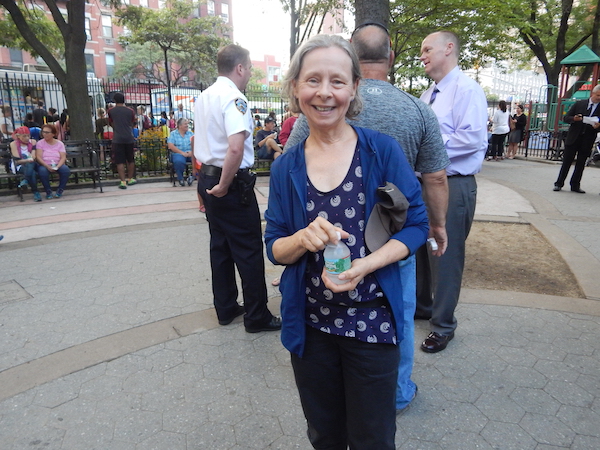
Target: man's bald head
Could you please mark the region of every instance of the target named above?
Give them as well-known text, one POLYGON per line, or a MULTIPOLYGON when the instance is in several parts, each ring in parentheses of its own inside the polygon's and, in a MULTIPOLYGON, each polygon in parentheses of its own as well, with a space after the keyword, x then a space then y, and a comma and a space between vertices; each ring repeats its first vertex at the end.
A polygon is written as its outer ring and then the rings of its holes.
POLYGON ((383 25, 367 24, 357 28, 353 34, 351 40, 353 46, 361 63, 366 62, 389 62, 391 48, 389 35, 383 25))

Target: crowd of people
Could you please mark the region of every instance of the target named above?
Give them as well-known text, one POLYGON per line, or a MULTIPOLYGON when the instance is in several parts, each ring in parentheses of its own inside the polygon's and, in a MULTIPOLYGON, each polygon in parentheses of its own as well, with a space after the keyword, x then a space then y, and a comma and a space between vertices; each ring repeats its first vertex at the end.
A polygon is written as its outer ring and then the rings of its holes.
MULTIPOLYGON (((137 183, 134 156, 135 142, 145 130, 158 129, 166 140, 170 159, 180 185, 191 185, 197 177, 199 163, 193 166, 192 172, 185 181, 183 175, 187 163, 192 162, 191 141, 193 134, 189 129, 190 115, 179 103, 177 111, 171 111, 168 116, 164 110, 157 119, 142 104, 134 110, 126 105, 124 95, 118 92, 113 95, 113 101, 107 104, 107 108, 97 108, 94 124, 94 137, 101 141, 111 141, 111 161, 115 164, 119 178, 119 188, 124 189, 137 183)), ((64 142, 70 138, 70 123, 67 109, 59 116, 55 108, 44 109, 44 101, 39 101, 35 110, 26 114, 22 127, 14 128, 11 108, 7 106, 1 108, 1 130, 0 140, 8 141, 12 159, 9 169, 14 173, 24 175, 19 187, 29 187, 35 201, 43 201, 37 186, 39 179, 46 193, 46 199, 58 198, 62 197, 70 172, 67 162, 64 142), (58 186, 53 193, 50 183, 51 173, 58 173, 58 186)), ((100 148, 102 161, 105 161, 106 143, 101 143, 100 148)), ((200 196, 200 211, 205 212, 200 196)))

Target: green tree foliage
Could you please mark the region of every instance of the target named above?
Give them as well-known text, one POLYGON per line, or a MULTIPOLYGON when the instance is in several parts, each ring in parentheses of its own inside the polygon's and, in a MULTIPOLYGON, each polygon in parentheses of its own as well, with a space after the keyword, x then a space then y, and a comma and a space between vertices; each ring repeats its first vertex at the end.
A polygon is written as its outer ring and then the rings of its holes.
MULTIPOLYGON (((17 4, 18 7, 33 33, 37 36, 44 36, 46 46, 51 53, 58 61, 62 61, 64 52, 64 42, 57 26, 54 21, 50 20, 45 12, 37 8, 27 8, 22 4, 17 4)), ((29 53, 33 58, 42 57, 25 39, 13 21, 11 14, 3 20, 0 20, 0 46, 8 47, 23 50, 29 53)))
MULTIPOLYGON (((577 2, 573 0, 520 0, 515 3, 515 17, 512 23, 518 31, 518 36, 543 67, 548 83, 554 85, 558 85, 561 66, 560 61, 586 43, 597 55, 600 50, 599 40, 600 20, 600 0, 584 0, 577 2)), ((591 67, 580 73, 582 79, 587 79, 591 73, 591 67)))
POLYGON ((43 0, 54 21, 54 28, 39 18, 36 13, 30 13, 30 2, 14 0, 0 0, 0 6, 10 17, 18 33, 4 28, 10 26, 9 20, 3 19, 3 39, 10 39, 2 42, 10 47, 22 49, 42 58, 56 77, 63 90, 70 113, 71 134, 74 139, 92 138, 93 134, 89 102, 80 100, 88 98, 86 62, 84 53, 86 41, 85 26, 85 0, 72 0, 65 3, 54 0, 43 0), (66 7, 66 16, 62 13, 66 7))
MULTIPOLYGON (((600 0, 496 0, 431 0, 424 2, 417 0, 353 0, 357 23, 370 19, 385 23, 381 5, 389 2, 389 27, 396 58, 395 64, 390 74, 391 80, 410 90, 423 74, 418 58, 422 41, 429 33, 442 29, 455 31, 462 40, 461 67, 478 69, 494 61, 504 61, 511 67, 537 66, 533 61, 537 60, 544 70, 548 84, 557 85, 560 73, 560 61, 586 43, 595 53, 600 54, 599 32, 600 28, 600 0)), ((592 71, 589 67, 579 73, 582 79, 587 79, 592 71)))
POLYGON ((264 80, 266 76, 266 74, 261 68, 257 67, 252 67, 251 72, 252 74, 248 84, 251 85, 257 85, 262 84, 262 80, 264 80))
POLYGON ((487 1, 479 0, 431 0, 425 3, 414 0, 392 0, 390 7, 391 22, 390 32, 396 57, 395 65, 390 74, 391 80, 413 88, 413 83, 418 77, 422 77, 423 73, 419 58, 422 40, 430 33, 443 29, 456 32, 461 40, 461 66, 466 68, 481 67, 496 59, 504 59, 510 57, 515 39, 505 27, 506 17, 505 11, 496 0, 487 1))
POLYGON ((126 48, 131 45, 132 52, 126 56, 120 70, 125 66, 132 68, 132 75, 141 73, 168 86, 175 84, 185 76, 199 84, 212 82, 215 76, 215 65, 217 50, 228 41, 219 36, 225 30, 222 20, 218 17, 190 18, 197 5, 184 0, 170 0, 166 8, 158 10, 128 5, 118 10, 116 14, 122 24, 132 31, 128 34, 120 37, 119 42, 126 48), (143 49, 137 67, 134 60, 139 49, 143 49), (163 62, 160 68, 159 61, 163 62))
MULTIPOLYGON (((117 62, 115 68, 115 76, 120 78, 147 79, 166 86, 167 84, 164 66, 164 55, 160 47, 153 43, 136 44, 128 44, 117 62)), ((216 78, 217 74, 214 61, 201 64, 188 52, 173 52, 169 56, 171 72, 171 85, 176 87, 184 83, 188 86, 193 85, 197 86, 209 84, 216 78)))

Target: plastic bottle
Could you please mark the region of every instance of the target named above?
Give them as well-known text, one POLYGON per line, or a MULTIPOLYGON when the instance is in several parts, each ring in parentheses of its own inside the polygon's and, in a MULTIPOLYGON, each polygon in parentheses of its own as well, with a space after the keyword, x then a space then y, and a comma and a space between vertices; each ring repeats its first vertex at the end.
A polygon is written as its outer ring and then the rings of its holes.
POLYGON ((53 160, 51 162, 51 166, 54 170, 57 166, 57 163, 53 160))
POLYGON ((351 268, 350 250, 341 240, 341 235, 339 231, 337 233, 338 244, 329 243, 327 244, 323 254, 327 275, 332 282, 336 284, 343 284, 347 282, 347 280, 340 280, 338 277, 339 274, 351 268))

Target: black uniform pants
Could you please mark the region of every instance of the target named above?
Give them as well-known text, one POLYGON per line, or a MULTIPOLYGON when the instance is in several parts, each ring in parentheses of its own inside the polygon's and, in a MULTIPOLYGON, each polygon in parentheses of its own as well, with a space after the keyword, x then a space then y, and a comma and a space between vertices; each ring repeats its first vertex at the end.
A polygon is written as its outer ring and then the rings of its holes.
POLYGON ((220 198, 207 194, 205 189, 210 189, 219 183, 219 177, 199 173, 198 191, 204 200, 211 238, 210 243, 210 257, 212 273, 212 285, 215 309, 219 320, 225 320, 231 317, 237 310, 238 289, 235 276, 236 266, 241 277, 245 312, 244 323, 246 327, 257 327, 267 323, 273 318, 267 307, 267 288, 266 290, 262 234, 259 208, 253 192, 248 205, 241 205, 240 200, 240 193, 234 180, 227 194, 220 198))

